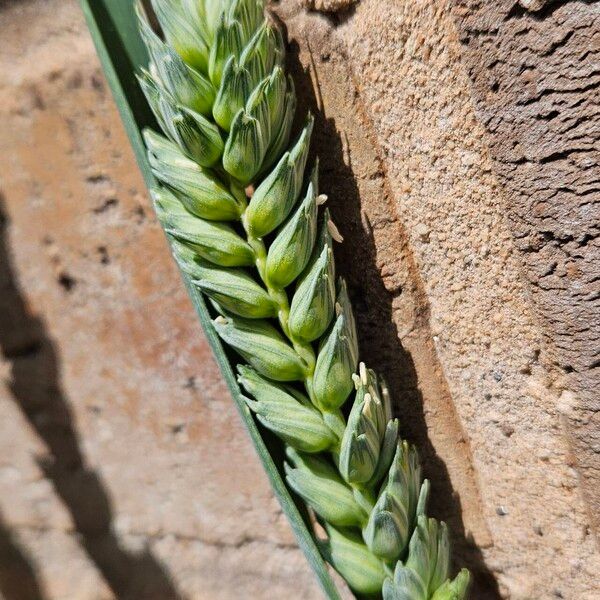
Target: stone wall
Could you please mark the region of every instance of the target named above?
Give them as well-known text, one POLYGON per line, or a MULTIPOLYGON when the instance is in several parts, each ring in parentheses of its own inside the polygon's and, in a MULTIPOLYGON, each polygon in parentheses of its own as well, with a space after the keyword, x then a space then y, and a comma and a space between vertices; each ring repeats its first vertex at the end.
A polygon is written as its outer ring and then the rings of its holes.
MULTIPOLYGON (((291 40, 289 62, 303 107, 317 115, 315 146, 321 161, 321 185, 345 242, 335 250, 357 312, 362 354, 389 379, 404 435, 418 444, 432 488, 431 513, 449 522, 458 565, 467 564, 475 574, 474 598, 562 598, 591 600, 597 596, 598 561, 592 527, 594 477, 592 436, 598 433, 592 399, 592 379, 565 377, 565 371, 592 373, 593 332, 569 341, 547 318, 553 295, 536 274, 545 252, 528 253, 518 226, 529 215, 523 176, 509 173, 532 173, 505 151, 518 134, 544 137, 529 113, 514 110, 526 93, 514 83, 514 66, 486 76, 500 55, 510 55, 519 32, 494 25, 532 19, 529 30, 544 38, 544 21, 512 6, 508 20, 503 5, 398 0, 322 1, 285 0, 273 4, 291 40), (492 103, 495 82, 508 93, 492 103)), ((0 591, 8 598, 190 598, 318 598, 319 592, 261 472, 184 293, 155 220, 76 3, 72 0, 0 1, 0 78, 1 152, 0 343, 4 357, 0 381, 0 591)), ((569 225, 579 248, 546 240, 549 250, 572 254, 583 279, 589 276, 591 236, 595 157, 586 147, 587 180, 567 193, 560 188, 562 223, 572 201, 590 213, 569 225)), ((551 37, 560 57, 583 33, 551 37)), ((533 239, 550 217, 533 211, 527 234, 533 239)), ((579 318, 590 332, 598 318, 590 301, 580 298, 587 311, 579 318)), ((563 151, 560 123, 545 147, 563 151)), ((557 271, 568 273, 573 261, 553 258, 557 271)), ((548 165, 541 154, 524 154, 532 165, 548 165)), ((544 10, 564 28, 563 9, 544 10)), ((565 307, 574 287, 562 286, 565 307)), ((590 6, 572 2, 576 15, 590 6)))
POLYGON ((562 395, 560 407, 583 481, 590 515, 598 531, 600 515, 600 303, 598 288, 600 276, 600 111, 598 100, 600 85, 600 5, 586 2, 534 2, 530 12, 509 1, 493 3, 468 2, 458 4, 455 14, 478 117, 485 126, 496 173, 502 184, 515 245, 521 254, 523 269, 544 332, 551 361, 558 373, 557 388, 562 395))
MULTIPOLYGON (((406 434, 423 447, 426 467, 434 483, 433 513, 450 521, 458 561, 468 564, 476 575, 475 597, 546 598, 592 598, 595 592, 596 545, 590 526, 591 505, 586 505, 579 477, 592 475, 578 470, 563 412, 565 400, 571 392, 554 360, 557 336, 543 327, 522 266, 525 261, 515 241, 513 223, 506 215, 512 201, 498 175, 485 130, 478 118, 456 20, 471 14, 468 7, 460 11, 443 2, 380 2, 366 0, 331 15, 305 14, 291 1, 280 10, 292 38, 297 39, 301 63, 309 68, 329 130, 326 139, 339 139, 341 170, 328 180, 334 214, 347 238, 339 254, 350 276, 361 327, 361 339, 369 357, 393 381, 406 434), (373 277, 352 266, 358 247, 373 264, 373 277), (382 335, 392 321, 394 334, 389 340, 382 335), (359 193, 349 193, 347 181, 354 180, 359 193)), ((331 144, 322 140, 322 156, 331 154, 331 144)), ((585 321, 591 329, 595 323, 591 311, 585 321)))

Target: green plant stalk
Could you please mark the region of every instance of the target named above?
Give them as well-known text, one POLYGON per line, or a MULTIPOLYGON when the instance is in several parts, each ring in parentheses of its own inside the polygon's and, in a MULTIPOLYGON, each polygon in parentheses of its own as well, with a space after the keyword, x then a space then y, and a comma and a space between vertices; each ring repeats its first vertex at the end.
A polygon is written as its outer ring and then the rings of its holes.
MULTIPOLYGON (((343 281, 334 290, 331 236, 337 237, 326 212, 316 237, 316 213, 319 202, 315 177, 303 183, 312 120, 285 153, 293 111, 293 89, 282 73, 283 47, 278 30, 262 21, 263 3, 257 0, 154 0, 153 4, 166 37, 166 45, 151 30, 141 12, 141 28, 151 59, 151 69, 141 72, 140 83, 169 142, 149 132, 146 137, 152 169, 163 185, 153 192, 158 215, 173 244, 174 254, 181 268, 208 297, 219 314, 214 326, 223 340, 234 348, 252 367, 240 366, 240 382, 254 399, 244 399, 262 424, 276 433, 288 444, 287 483, 306 501, 326 528, 329 538, 320 545, 325 556, 358 594, 383 594, 384 599, 443 600, 465 598, 469 575, 463 570, 455 580, 448 579, 449 549, 445 526, 423 516, 429 483, 422 483, 415 450, 397 439, 398 422, 391 417, 386 385, 362 364, 355 375, 358 351, 354 321, 343 281), (341 412, 354 383, 355 397, 347 422, 341 412), (248 267, 254 263, 262 286, 249 275, 248 267), (287 382, 303 383, 308 399, 287 382), (290 304, 288 292, 293 281, 298 282, 290 304), (255 186, 254 195, 242 191, 251 183, 255 186), (275 240, 267 244, 264 238, 273 232, 275 240), (269 322, 274 318, 279 324, 279 331, 269 322), (233 222, 241 223, 242 229, 231 228, 233 222)), ((335 598, 323 576, 318 573, 329 596, 335 598)))

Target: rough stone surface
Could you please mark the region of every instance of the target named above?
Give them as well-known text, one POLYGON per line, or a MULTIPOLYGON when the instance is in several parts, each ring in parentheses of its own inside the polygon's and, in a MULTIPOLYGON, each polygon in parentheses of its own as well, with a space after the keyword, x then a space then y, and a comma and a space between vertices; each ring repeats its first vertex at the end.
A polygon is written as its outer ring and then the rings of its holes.
MULTIPOLYGON (((552 342, 545 336, 530 298, 529 283, 521 271, 522 256, 513 241, 512 222, 506 218, 507 198, 493 171, 484 128, 475 114, 472 93, 450 5, 428 1, 394 4, 363 0, 351 14, 329 18, 299 14, 293 2, 285 3, 281 13, 299 47, 302 62, 311 67, 327 120, 338 133, 347 170, 345 181, 356 180, 361 200, 331 179, 332 207, 347 240, 338 253, 350 274, 366 354, 386 375, 410 388, 395 387, 406 433, 425 448, 425 467, 432 470, 430 447, 446 467, 446 479, 431 471, 434 493, 457 496, 462 516, 457 523, 447 502, 434 503, 433 513, 449 519, 459 562, 466 562, 477 574, 475 597, 542 598, 595 598, 598 592, 597 580, 598 558, 565 421, 565 388, 554 364, 552 342), (374 276, 351 269, 359 248, 368 262, 374 257, 374 276), (395 324, 397 337, 389 347, 382 332, 386 320, 395 324), (482 552, 473 552, 462 540, 461 523, 482 552), (413 380, 423 406, 415 402, 406 363, 413 364, 413 380), (378 305, 378 282, 382 280, 389 298, 378 305), (422 351, 429 342, 435 347, 431 355, 422 351), (451 431, 463 432, 459 444, 451 431), (419 427, 424 422, 429 443, 419 427), (364 155, 377 157, 365 165, 364 155)), ((332 147, 322 144, 326 157, 332 147)))
MULTIPOLYGON (((0 157, 0 347, 0 593, 10 600, 25 598, 92 600, 116 597, 138 599, 318 598, 319 592, 268 487, 194 317, 156 223, 75 0, 34 0, 0 3, 0 157)), ((464 46, 467 28, 483 30, 484 7, 452 7, 443 2, 311 1, 311 9, 343 8, 340 12, 306 14, 302 0, 275 3, 291 42, 290 63, 302 105, 316 113, 315 144, 321 160, 321 186, 345 241, 335 249, 340 270, 347 278, 357 314, 362 355, 390 381, 403 434, 418 445, 432 488, 431 513, 449 522, 457 566, 465 564, 476 574, 472 598, 596 600, 599 566, 579 477, 587 477, 569 443, 574 389, 560 368, 551 327, 540 325, 534 273, 529 271, 514 236, 518 203, 486 116, 509 109, 485 105, 475 63, 493 46, 464 46)), ((590 419, 587 432, 598 432, 590 419)))
POLYGON ((480 3, 471 1, 458 4, 455 12, 479 118, 489 132, 488 140, 509 209, 510 222, 517 247, 523 255, 524 270, 552 352, 552 358, 562 375, 559 387, 564 390, 563 405, 575 457, 584 482, 591 517, 600 528, 600 345, 600 106, 598 100, 600 85, 600 5, 581 2, 547 4, 535 15, 516 9, 512 2, 480 3))

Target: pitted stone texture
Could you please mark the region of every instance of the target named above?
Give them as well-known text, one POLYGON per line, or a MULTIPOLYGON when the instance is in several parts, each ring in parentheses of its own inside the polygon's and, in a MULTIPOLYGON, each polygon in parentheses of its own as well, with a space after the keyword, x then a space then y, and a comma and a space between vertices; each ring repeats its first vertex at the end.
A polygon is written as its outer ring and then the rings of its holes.
POLYGON ((568 441, 551 363, 527 288, 520 275, 521 258, 514 246, 502 190, 492 173, 483 130, 472 107, 470 85, 461 62, 461 51, 448 6, 435 2, 403 3, 393 10, 374 1, 365 1, 337 32, 347 43, 349 57, 383 151, 400 221, 405 224, 431 307, 431 327, 440 360, 471 447, 493 545, 483 551, 489 565, 497 574, 503 594, 511 598, 594 598, 597 592, 598 557, 568 441))
MULTIPOLYGON (((572 400, 552 362, 553 352, 541 326, 521 268, 522 258, 514 243, 504 192, 492 170, 484 128, 477 119, 450 6, 434 1, 392 3, 363 0, 352 14, 336 19, 296 16, 303 24, 288 25, 294 13, 293 2, 286 3, 288 29, 298 33, 299 47, 312 49, 312 60, 303 61, 316 71, 321 91, 329 88, 330 63, 341 62, 350 65, 356 89, 321 93, 327 116, 332 116, 343 140, 349 125, 336 112, 347 94, 364 107, 382 158, 379 172, 387 177, 390 205, 382 189, 379 201, 393 226, 400 231, 388 247, 381 222, 371 228, 381 276, 393 298, 391 315, 403 345, 410 353, 414 337, 428 334, 435 347, 434 356, 415 358, 419 382, 427 381, 427 373, 449 389, 451 402, 442 407, 424 393, 423 406, 432 446, 447 464, 453 488, 460 495, 465 524, 482 510, 483 524, 475 517, 471 530, 483 553, 484 563, 498 580, 502 597, 519 599, 563 597, 592 600, 597 594, 598 558, 565 421, 572 400), (464 431, 466 453, 456 444, 446 444, 432 421, 432 417, 464 431), (455 466, 472 456, 471 466, 478 490, 462 495, 466 479, 455 466), (419 279, 405 278, 401 266, 407 252, 419 279), (425 303, 418 303, 418 279, 423 287, 425 303), (426 326, 414 331, 420 317, 426 326)), ((371 206, 365 201, 353 228, 369 231, 371 206)), ((414 410, 400 415, 405 423, 422 417, 414 410)), ((370 144, 368 125, 362 131, 363 143, 370 144)), ((368 299, 373 292, 364 288, 358 297, 368 299)), ((375 187, 378 177, 371 173, 368 184, 375 187)), ((355 153, 349 152, 348 163, 355 167, 355 153)), ((498 595, 489 585, 482 594, 498 595)))
POLYGON ((600 535, 600 324, 600 124, 598 93, 600 87, 600 4, 584 2, 548 3, 533 15, 521 10, 509 1, 483 3, 471 0, 457 3, 455 14, 478 115, 487 130, 491 153, 505 193, 510 221, 517 248, 522 252, 524 268, 554 361, 561 373, 564 392, 561 403, 571 437, 574 455, 584 482, 589 509, 596 531, 600 535))

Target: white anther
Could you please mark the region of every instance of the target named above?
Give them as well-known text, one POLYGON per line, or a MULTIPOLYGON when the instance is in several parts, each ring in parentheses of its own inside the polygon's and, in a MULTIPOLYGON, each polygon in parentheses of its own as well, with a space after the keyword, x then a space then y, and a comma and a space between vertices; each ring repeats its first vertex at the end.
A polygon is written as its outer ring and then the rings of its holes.
POLYGON ((344 238, 343 237, 340 233, 338 229, 332 220, 328 220, 327 225, 329 232, 334 240, 339 243, 343 242, 344 238))
POLYGON ((365 363, 361 362, 359 366, 360 379, 361 379, 362 384, 366 386, 368 382, 368 374, 365 363))

